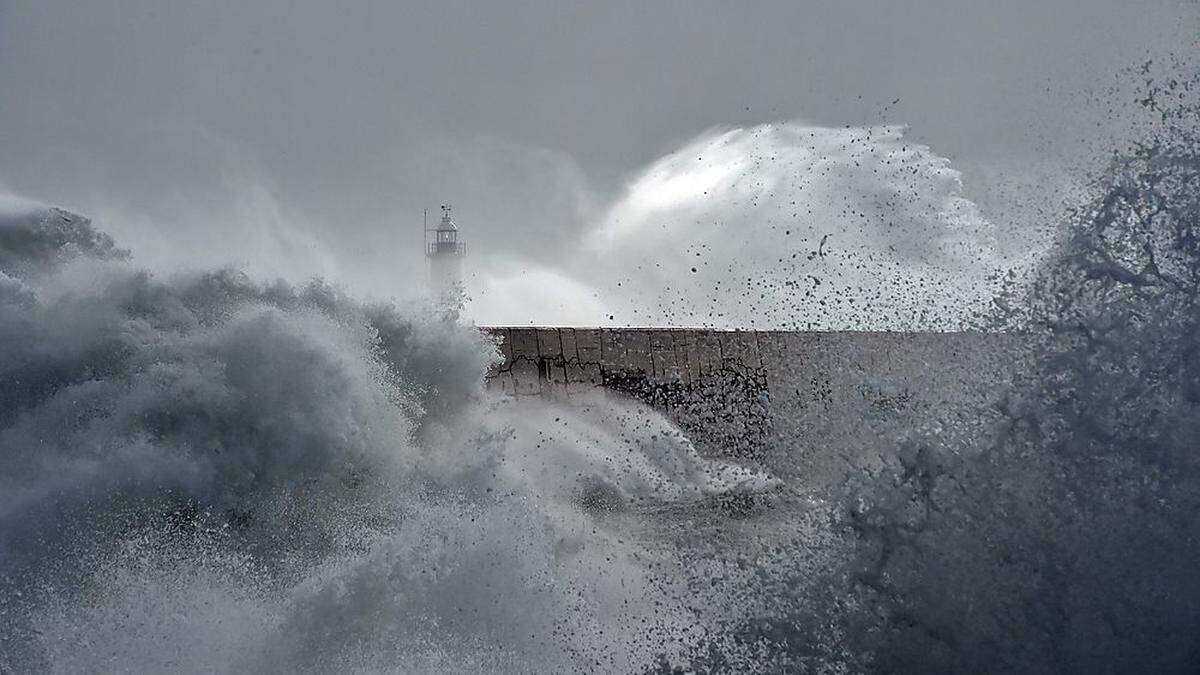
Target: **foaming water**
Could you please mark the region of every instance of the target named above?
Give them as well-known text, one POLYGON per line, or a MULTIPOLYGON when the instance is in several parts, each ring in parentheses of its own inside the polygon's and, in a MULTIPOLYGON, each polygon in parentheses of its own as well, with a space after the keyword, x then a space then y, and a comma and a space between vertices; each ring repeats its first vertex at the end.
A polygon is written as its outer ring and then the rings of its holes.
MULTIPOLYGON (((481 334, 423 308, 364 305, 325 285, 261 285, 231 270, 160 280, 138 269, 118 245, 75 217, 51 211, 6 218, 0 229, 0 537, 0 671, 365 672, 1193 672, 1200 661, 1197 511, 1200 507, 1200 313, 1200 156, 1194 105, 1165 109, 1149 98, 1162 123, 1146 142, 1112 164, 1028 288, 1015 290, 999 319, 1028 337, 993 405, 968 401, 907 432, 870 470, 848 469, 843 482, 812 486, 787 468, 787 451, 766 454, 784 465, 764 469, 706 458, 664 417, 632 401, 598 395, 571 405, 492 399, 481 386, 496 349, 481 334)), ((1197 90, 1195 79, 1163 85, 1160 99, 1181 100, 1197 90)))
POLYGON ((483 335, 423 309, 362 305, 317 282, 303 288, 256 284, 234 271, 159 280, 136 268, 112 242, 76 216, 49 210, 5 222, 0 237, 6 256, 0 323, 11 346, 0 357, 6 381, 0 435, 0 567, 5 598, 3 666, 10 669, 176 671, 445 671, 574 669, 639 670, 664 654, 683 659, 698 622, 682 601, 689 596, 670 576, 653 573, 658 554, 628 524, 657 505, 695 503, 726 495, 771 492, 779 483, 754 469, 703 458, 671 423, 642 405, 604 396, 570 408, 490 399, 482 390, 482 376, 497 354, 483 335))
POLYGON ((1057 250, 1016 304, 1023 310, 1005 317, 1028 334, 1027 352, 1013 363, 1014 383, 994 409, 982 411, 991 431, 971 443, 949 443, 941 436, 924 435, 899 446, 890 470, 852 480, 841 517, 858 550, 847 589, 854 611, 840 611, 854 643, 873 671, 894 672, 1194 672, 1200 662, 1200 587, 1194 573, 1200 561, 1196 514, 1200 504, 1200 456, 1197 451, 1200 415, 1200 238, 1200 138, 1195 97, 1197 77, 1155 80, 1144 102, 1157 123, 1144 142, 1114 161, 1094 187, 1094 199, 1077 208, 1057 250))

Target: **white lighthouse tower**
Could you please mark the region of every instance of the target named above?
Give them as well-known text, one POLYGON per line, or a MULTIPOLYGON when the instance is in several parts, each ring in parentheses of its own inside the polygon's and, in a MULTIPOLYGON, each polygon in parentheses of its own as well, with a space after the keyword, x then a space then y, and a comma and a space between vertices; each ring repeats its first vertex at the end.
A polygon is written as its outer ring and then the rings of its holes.
POLYGON ((443 214, 440 223, 432 231, 425 226, 426 246, 426 255, 429 266, 431 294, 436 302, 455 310, 461 308, 463 298, 462 279, 462 260, 466 252, 466 244, 458 239, 458 229, 451 217, 451 207, 445 204, 441 206, 443 214), (429 241, 429 233, 433 233, 433 241, 429 241))

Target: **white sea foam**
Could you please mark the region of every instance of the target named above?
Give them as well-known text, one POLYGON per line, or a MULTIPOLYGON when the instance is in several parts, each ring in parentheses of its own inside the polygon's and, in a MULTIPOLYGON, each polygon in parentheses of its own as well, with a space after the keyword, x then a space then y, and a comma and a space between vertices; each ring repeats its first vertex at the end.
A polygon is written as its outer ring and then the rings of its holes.
POLYGON ((422 309, 360 305, 320 282, 301 288, 259 284, 232 270, 160 279, 140 270, 82 219, 49 210, 21 216, 21 226, 0 227, 0 248, 8 254, 0 307, 7 347, 0 355, 0 370, 8 383, 0 401, 0 553, 5 594, 22 593, 8 608, 4 665, 17 669, 226 671, 559 669, 600 662, 606 670, 633 670, 682 648, 691 620, 673 581, 653 577, 650 552, 607 516, 630 509, 773 489, 776 481, 746 467, 702 458, 676 427, 642 404, 605 396, 567 407, 546 402, 493 400, 482 391, 482 374, 496 356, 494 346, 477 330, 447 322, 422 309))

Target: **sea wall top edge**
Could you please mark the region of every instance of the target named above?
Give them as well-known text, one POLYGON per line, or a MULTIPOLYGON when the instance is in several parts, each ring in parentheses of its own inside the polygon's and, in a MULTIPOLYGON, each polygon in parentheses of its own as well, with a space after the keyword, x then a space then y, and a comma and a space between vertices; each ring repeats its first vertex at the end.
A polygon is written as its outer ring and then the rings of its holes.
POLYGON ((812 334, 817 335, 1024 335, 1026 331, 993 331, 973 329, 963 330, 802 330, 735 328, 634 326, 588 326, 566 325, 477 325, 476 328, 485 331, 516 330, 568 330, 609 331, 656 331, 679 332, 736 333, 812 334))

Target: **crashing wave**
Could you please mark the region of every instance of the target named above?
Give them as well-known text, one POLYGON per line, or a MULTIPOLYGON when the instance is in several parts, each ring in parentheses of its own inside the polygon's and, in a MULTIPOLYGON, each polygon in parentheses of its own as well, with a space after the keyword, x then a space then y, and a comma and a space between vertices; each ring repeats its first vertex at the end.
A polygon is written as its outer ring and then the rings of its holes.
POLYGON ((136 267, 126 252, 82 218, 55 209, 8 217, 0 226, 0 376, 6 384, 0 391, 0 595, 6 598, 0 670, 113 668, 139 670, 465 670, 502 663, 509 670, 557 669, 602 658, 616 669, 636 668, 665 649, 644 630, 671 634, 688 623, 668 584, 653 581, 641 547, 608 530, 587 500, 603 485, 624 505, 674 502, 772 486, 769 479, 734 465, 702 459, 670 423, 638 405, 608 398, 580 411, 493 401, 483 391, 483 375, 498 355, 485 335, 420 308, 360 304, 319 280, 302 287, 258 283, 230 269, 160 279, 136 267))

